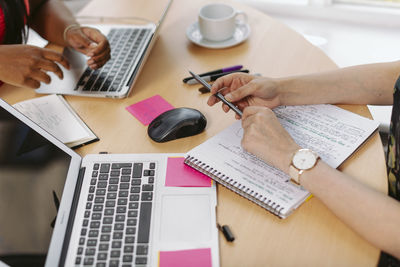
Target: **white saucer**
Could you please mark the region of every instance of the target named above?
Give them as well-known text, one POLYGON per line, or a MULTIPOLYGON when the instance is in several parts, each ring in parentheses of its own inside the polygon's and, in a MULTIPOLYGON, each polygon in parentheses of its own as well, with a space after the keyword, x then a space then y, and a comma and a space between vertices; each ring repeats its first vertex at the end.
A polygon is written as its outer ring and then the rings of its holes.
POLYGON ((199 30, 198 23, 199 22, 195 22, 189 26, 186 31, 186 35, 190 41, 200 46, 208 48, 218 49, 231 47, 239 44, 247 39, 250 34, 250 26, 246 23, 238 23, 235 30, 234 35, 230 38, 226 40, 217 42, 207 40, 203 38, 199 30))

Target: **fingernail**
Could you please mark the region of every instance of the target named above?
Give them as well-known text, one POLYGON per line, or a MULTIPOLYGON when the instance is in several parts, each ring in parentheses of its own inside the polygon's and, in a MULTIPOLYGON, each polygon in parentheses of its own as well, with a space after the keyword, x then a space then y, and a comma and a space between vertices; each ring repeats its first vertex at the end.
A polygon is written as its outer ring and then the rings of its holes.
POLYGON ((86 55, 89 57, 93 57, 94 55, 94 53, 92 52, 90 52, 86 55))
POLYGON ((92 59, 91 58, 88 62, 89 65, 94 64, 96 62, 92 59))
POLYGON ((92 48, 98 47, 97 46, 97 44, 92 42, 89 46, 92 48))
POLYGON ((229 101, 233 100, 232 99, 232 96, 229 92, 226 96, 225 94, 225 99, 229 101))

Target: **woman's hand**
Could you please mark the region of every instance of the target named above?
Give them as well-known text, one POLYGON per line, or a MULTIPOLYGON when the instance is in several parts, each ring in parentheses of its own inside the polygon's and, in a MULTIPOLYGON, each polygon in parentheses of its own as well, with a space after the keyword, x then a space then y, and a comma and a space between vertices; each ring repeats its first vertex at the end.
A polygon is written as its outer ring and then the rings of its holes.
POLYGON ((251 106, 244 109, 242 120, 242 126, 244 130, 244 134, 242 140, 242 147, 247 151, 262 159, 269 164, 287 173, 288 173, 293 153, 300 148, 294 141, 287 131, 283 128, 279 121, 271 109, 264 107, 251 106))
POLYGON ((48 49, 27 45, 0 45, 0 80, 7 83, 17 86, 29 87, 34 89, 39 87, 41 82, 50 83, 51 79, 49 75, 45 72, 54 72, 61 80, 63 77, 63 73, 59 66, 56 63, 60 64, 69 70, 69 64, 62 54, 48 49))
MULTIPOLYGON (((211 91, 212 95, 207 102, 211 106, 220 101, 213 95, 217 92, 220 91, 228 101, 232 102, 242 110, 249 106, 264 106, 270 108, 276 107, 280 105, 280 101, 278 91, 278 84, 274 79, 250 75, 248 74, 237 73, 233 74, 227 75, 218 79, 213 83, 211 91)), ((225 112, 229 112, 229 107, 223 103, 222 107, 225 112)))
POLYGON ((67 44, 76 50, 90 57, 87 63, 91 69, 96 69, 102 67, 110 58, 110 46, 108 41, 106 37, 98 30, 93 28, 87 27, 80 27, 78 25, 67 30, 65 37, 67 44))

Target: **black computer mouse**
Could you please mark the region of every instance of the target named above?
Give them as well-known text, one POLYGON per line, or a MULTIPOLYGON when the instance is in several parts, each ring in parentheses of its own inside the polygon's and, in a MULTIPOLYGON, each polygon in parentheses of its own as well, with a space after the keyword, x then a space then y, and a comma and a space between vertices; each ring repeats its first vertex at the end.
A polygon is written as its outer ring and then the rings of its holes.
POLYGON ((151 139, 157 142, 165 142, 181 138, 195 135, 202 132, 206 126, 207 122, 205 116, 199 111, 195 109, 189 108, 176 108, 165 112, 161 114, 157 117, 149 124, 148 129, 148 134, 151 139))

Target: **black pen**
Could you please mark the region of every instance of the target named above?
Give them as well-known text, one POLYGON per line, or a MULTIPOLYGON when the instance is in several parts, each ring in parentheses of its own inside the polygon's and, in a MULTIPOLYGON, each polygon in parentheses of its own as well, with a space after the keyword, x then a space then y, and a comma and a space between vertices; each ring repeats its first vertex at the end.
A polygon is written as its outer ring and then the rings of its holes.
MULTIPOLYGON (((226 100, 224 96, 219 92, 218 92, 214 95, 224 103, 229 106, 229 108, 233 110, 235 112, 241 117, 242 117, 242 111, 237 108, 234 104, 226 100)), ((199 76, 190 71, 189 72, 197 81, 210 90, 211 90, 211 86, 206 82, 199 76)))
POLYGON ((235 237, 230 229, 228 225, 225 225, 221 226, 218 222, 217 224, 217 228, 221 231, 228 242, 233 242, 235 239, 235 237))
MULTIPOLYGON (((200 77, 204 76, 217 74, 222 73, 228 72, 236 70, 239 70, 244 66, 240 65, 236 65, 234 66, 228 67, 215 70, 199 74, 200 77)), ((187 77, 183 79, 183 82, 186 83, 190 80, 194 78, 191 77, 187 77)))
MULTIPOLYGON (((214 81, 219 78, 226 75, 233 73, 241 72, 244 73, 249 73, 249 70, 245 69, 246 70, 236 70, 228 72, 221 73, 210 75, 205 76, 201 76, 202 79, 207 82, 214 81)), ((193 79, 188 80, 187 83, 188 84, 196 84, 198 83, 197 80, 193 79)))

